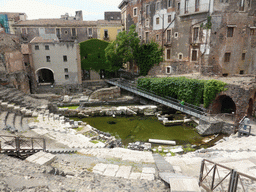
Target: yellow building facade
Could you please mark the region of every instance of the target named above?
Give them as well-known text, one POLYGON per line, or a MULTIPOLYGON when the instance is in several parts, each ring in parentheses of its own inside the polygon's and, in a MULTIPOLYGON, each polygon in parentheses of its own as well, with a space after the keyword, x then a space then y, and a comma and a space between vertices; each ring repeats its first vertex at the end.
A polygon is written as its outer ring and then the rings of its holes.
POLYGON ((121 20, 109 20, 111 21, 105 20, 98 20, 97 28, 98 32, 97 31, 98 39, 108 41, 113 41, 115 40, 118 33, 121 32, 122 29, 121 20))

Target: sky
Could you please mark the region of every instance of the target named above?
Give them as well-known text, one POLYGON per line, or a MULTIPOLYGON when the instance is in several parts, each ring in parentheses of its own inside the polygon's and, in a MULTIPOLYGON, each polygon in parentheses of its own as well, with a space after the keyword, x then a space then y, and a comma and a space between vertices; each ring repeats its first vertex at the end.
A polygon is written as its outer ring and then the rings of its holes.
POLYGON ((104 12, 113 11, 119 11, 118 6, 122 0, 0 0, 0 12, 19 12, 27 14, 29 20, 33 19, 46 18, 60 18, 60 16, 66 14, 64 13, 69 13, 70 16, 75 16, 75 11, 82 10, 83 14, 84 20, 95 20, 104 19, 104 12))

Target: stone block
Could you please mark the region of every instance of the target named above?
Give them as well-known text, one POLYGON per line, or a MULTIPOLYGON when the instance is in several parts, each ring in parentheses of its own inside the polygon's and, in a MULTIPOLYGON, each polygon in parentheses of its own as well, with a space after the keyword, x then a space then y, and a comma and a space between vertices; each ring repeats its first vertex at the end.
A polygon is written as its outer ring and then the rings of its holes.
POLYGON ((155 174, 155 168, 148 167, 144 167, 143 169, 142 167, 142 173, 147 174, 155 174))
POLYGON ((108 164, 108 165, 104 173, 103 174, 103 175, 108 176, 113 176, 114 177, 115 176, 117 171, 118 171, 119 167, 118 165, 108 164))
POLYGON ((132 167, 130 166, 120 166, 119 169, 116 174, 116 177, 120 177, 128 179, 130 175, 132 167))
POLYGON ((140 179, 141 175, 141 173, 137 172, 132 172, 129 177, 129 179, 136 179, 134 180, 140 179))
POLYGON ((96 164, 93 168, 93 173, 96 173, 103 174, 107 167, 107 164, 99 163, 101 164, 96 164))
POLYGON ((151 181, 155 179, 154 174, 148 174, 142 173, 140 178, 143 179, 151 181))
POLYGON ((198 185, 198 180, 193 178, 177 178, 174 177, 170 178, 170 191, 173 192, 201 192, 200 187, 198 185))
POLYGON ((34 154, 26 159, 26 161, 33 163, 35 163, 41 165, 48 165, 52 163, 56 158, 56 156, 48 153, 44 152, 41 151, 41 152, 34 154))

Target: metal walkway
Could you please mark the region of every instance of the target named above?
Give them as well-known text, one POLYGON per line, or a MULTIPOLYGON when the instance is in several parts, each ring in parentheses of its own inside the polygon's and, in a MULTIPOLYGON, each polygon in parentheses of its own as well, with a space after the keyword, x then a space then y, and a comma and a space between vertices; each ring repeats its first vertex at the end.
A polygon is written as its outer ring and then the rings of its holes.
POLYGON ((172 108, 180 111, 189 115, 208 121, 210 120, 209 116, 210 115, 205 112, 205 109, 186 103, 184 104, 186 105, 181 105, 179 100, 169 97, 162 97, 155 94, 151 92, 144 90, 133 85, 126 81, 110 80, 104 80, 108 83, 114 85, 131 92, 138 95, 146 98, 172 108))

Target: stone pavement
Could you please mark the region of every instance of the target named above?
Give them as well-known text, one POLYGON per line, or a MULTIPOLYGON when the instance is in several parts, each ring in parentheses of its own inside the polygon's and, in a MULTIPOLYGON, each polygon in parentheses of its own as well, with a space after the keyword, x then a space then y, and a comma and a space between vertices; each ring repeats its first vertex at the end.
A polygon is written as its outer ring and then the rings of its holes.
MULTIPOLYGON (((231 136, 221 140, 214 146, 210 148, 206 149, 202 149, 182 155, 170 157, 165 157, 165 160, 173 166, 175 173, 194 178, 198 181, 200 173, 201 163, 203 159, 206 159, 225 166, 240 172, 256 178, 256 136, 242 137, 240 138, 236 136, 231 136)), ((256 191, 256 184, 251 181, 251 186, 246 186, 252 188, 248 191, 256 191)), ((222 170, 219 174, 222 175, 227 172, 222 170)))
POLYGON ((150 163, 155 163, 154 159, 151 152, 142 151, 138 151, 122 148, 115 148, 111 149, 103 148, 98 148, 94 149, 82 149, 78 151, 83 154, 96 156, 100 158, 117 158, 122 160, 123 161, 141 162, 150 163))
POLYGON ((155 169, 150 167, 146 167, 142 168, 142 172, 136 172, 132 171, 132 166, 121 166, 112 164, 108 164, 98 163, 100 164, 96 164, 93 168, 93 173, 97 173, 105 176, 118 177, 124 178, 127 179, 143 179, 151 181, 155 179, 155 175, 154 174, 156 173, 155 169))

